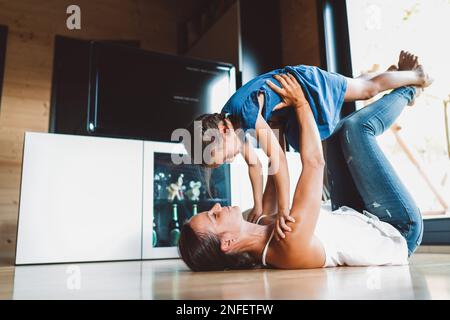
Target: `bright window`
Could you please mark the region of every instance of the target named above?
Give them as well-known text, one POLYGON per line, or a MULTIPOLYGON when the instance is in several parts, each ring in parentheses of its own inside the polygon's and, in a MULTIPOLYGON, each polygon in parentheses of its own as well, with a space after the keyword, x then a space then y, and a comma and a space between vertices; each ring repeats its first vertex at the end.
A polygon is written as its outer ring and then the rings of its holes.
POLYGON ((397 63, 400 50, 404 49, 419 56, 419 61, 435 80, 431 87, 427 88, 413 107, 407 107, 393 127, 378 138, 379 143, 404 183, 415 199, 425 216, 449 214, 450 194, 450 152, 449 148, 450 96, 450 0, 397 0, 393 1, 379 0, 347 0, 347 5, 353 73, 354 77, 368 71, 382 71, 397 63))

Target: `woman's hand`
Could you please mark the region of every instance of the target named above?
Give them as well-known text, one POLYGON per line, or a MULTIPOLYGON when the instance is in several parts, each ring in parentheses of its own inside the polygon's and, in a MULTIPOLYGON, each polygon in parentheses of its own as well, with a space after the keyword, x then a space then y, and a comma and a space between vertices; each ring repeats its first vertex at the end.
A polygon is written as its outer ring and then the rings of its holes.
POLYGON ((254 223, 256 223, 256 222, 258 219, 263 213, 262 206, 254 206, 250 212, 249 213, 247 217, 247 221, 254 223))
POLYGON ((269 87, 273 90, 281 97, 282 101, 275 106, 273 110, 278 110, 290 106, 300 108, 307 104, 307 101, 304 95, 301 87, 297 80, 292 74, 288 73, 289 74, 284 74, 274 75, 274 78, 278 80, 282 86, 282 89, 269 80, 266 81, 269 87))
POLYGON ((285 238, 285 232, 290 232, 293 230, 288 226, 287 226, 286 222, 289 221, 294 223, 295 219, 294 218, 290 216, 290 212, 289 208, 284 210, 278 210, 278 216, 276 222, 275 228, 276 234, 275 232, 275 237, 278 241, 285 238))

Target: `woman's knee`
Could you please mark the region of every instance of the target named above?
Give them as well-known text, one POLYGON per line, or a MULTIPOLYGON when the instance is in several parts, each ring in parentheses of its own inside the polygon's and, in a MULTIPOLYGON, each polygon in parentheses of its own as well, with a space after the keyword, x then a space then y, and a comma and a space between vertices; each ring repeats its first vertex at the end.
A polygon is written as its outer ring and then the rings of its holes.
POLYGON ((377 136, 383 133, 387 128, 384 122, 380 118, 373 114, 372 110, 370 110, 366 107, 357 111, 352 114, 347 118, 343 120, 340 132, 341 135, 345 135, 345 139, 348 140, 348 135, 369 136, 377 136))
POLYGON ((364 134, 364 124, 363 119, 356 114, 352 114, 351 117, 348 118, 343 121, 339 131, 339 136, 341 143, 350 143, 353 139, 351 138, 355 136, 359 137, 364 134))

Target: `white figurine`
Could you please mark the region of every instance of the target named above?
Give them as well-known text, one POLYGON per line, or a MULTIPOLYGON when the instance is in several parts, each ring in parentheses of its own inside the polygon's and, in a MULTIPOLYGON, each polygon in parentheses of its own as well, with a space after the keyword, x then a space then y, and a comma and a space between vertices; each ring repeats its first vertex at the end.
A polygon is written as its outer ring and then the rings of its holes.
POLYGON ((183 186, 183 180, 184 174, 180 174, 178 178, 176 183, 172 183, 166 188, 168 192, 168 200, 171 201, 175 200, 175 196, 178 200, 183 200, 184 198, 184 194, 185 186, 183 186))
POLYGON ((189 185, 190 189, 186 192, 186 196, 192 201, 197 201, 199 200, 200 192, 201 185, 202 185, 200 181, 190 181, 189 185))

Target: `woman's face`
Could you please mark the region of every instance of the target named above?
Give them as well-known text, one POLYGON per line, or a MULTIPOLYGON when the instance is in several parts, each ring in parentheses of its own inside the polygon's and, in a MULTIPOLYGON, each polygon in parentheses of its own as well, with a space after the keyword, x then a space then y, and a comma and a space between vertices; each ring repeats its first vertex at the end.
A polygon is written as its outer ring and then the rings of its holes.
POLYGON ((241 210, 238 206, 228 206, 222 207, 218 202, 208 211, 202 212, 192 217, 189 223, 196 233, 211 233, 222 239, 236 239, 240 236, 243 220, 244 222, 241 210))

